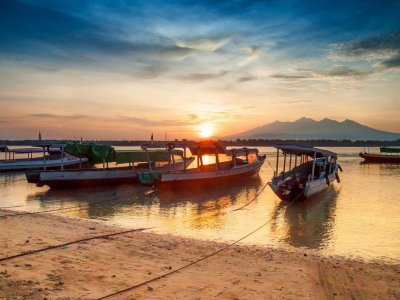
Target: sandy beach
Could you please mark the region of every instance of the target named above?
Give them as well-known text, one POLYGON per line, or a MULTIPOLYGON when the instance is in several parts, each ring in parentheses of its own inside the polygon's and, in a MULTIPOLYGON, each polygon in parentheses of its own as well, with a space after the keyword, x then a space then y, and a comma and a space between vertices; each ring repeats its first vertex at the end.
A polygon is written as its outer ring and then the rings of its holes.
MULTIPOLYGON (((236 245, 190 267, 155 281, 109 298, 114 299, 206 299, 214 298, 223 299, 400 299, 400 265, 389 265, 379 262, 366 262, 337 258, 319 256, 310 252, 295 251, 249 246, 236 245)), ((225 246, 215 242, 182 238, 177 236, 156 234, 145 231, 137 231, 103 238, 98 238, 28 255, 0 261, 0 299, 97 299, 138 284, 181 267, 225 246)), ((38 214, 4 218, 0 219, 0 239, 1 243, 0 258, 12 256, 20 253, 87 238, 125 231, 128 229, 107 225, 103 222, 68 218, 45 214, 38 214)), ((11 213, 2 209, 1 215, 11 213)))

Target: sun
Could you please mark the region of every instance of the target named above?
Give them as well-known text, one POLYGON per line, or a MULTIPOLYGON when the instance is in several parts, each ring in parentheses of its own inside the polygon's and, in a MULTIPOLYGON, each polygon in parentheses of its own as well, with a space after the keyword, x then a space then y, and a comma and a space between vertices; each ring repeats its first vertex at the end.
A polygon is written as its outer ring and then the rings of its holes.
POLYGON ((200 128, 199 133, 202 138, 207 138, 211 136, 214 132, 214 128, 209 124, 201 124, 199 130, 200 128))

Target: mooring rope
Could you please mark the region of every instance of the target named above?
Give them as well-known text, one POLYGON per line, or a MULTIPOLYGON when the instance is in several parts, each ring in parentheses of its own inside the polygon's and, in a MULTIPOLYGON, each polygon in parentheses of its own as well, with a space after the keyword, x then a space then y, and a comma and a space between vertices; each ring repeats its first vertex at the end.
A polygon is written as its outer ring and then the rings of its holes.
POLYGON ((267 155, 266 157, 266 160, 269 165, 274 172, 274 175, 276 171, 275 170, 268 159, 267 155))
POLYGON ((266 187, 270 182, 266 182, 268 183, 265 183, 263 187, 261 189, 252 200, 251 200, 242 206, 238 208, 231 210, 232 212, 240 210, 246 207, 256 200, 264 190, 266 187))
POLYGON ((1 262, 17 258, 42 252, 55 249, 60 248, 74 244, 101 238, 108 238, 108 237, 120 235, 138 231, 149 230, 147 229, 152 229, 152 227, 150 228, 145 228, 133 229, 120 232, 111 233, 97 236, 90 237, 77 240, 68 242, 61 244, 50 246, 44 248, 33 250, 31 250, 17 254, 10 256, 0 258, 0 262, 1 262))
MULTIPOLYGON (((133 290, 139 287, 166 277, 173 274, 190 267, 203 261, 231 247, 250 236, 255 233, 268 224, 274 220, 274 218, 271 218, 244 236, 233 242, 203 257, 185 265, 179 268, 145 281, 135 285, 129 287, 101 297, 95 300, 100 300, 110 298, 133 290)), ((304 192, 302 192, 285 207, 287 208, 290 206, 302 196, 304 192)))

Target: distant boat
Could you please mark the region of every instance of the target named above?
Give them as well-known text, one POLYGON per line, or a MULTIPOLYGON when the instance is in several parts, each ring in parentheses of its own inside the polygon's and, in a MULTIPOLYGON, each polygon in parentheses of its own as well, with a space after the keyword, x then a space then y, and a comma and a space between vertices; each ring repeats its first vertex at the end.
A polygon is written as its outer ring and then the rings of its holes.
POLYGON ((400 148, 390 147, 380 147, 380 154, 375 154, 364 152, 359 153, 359 156, 363 158, 364 159, 366 163, 400 163, 400 148))
POLYGON ((50 187, 75 187, 99 185, 106 185, 138 182, 140 178, 147 177, 142 174, 150 172, 156 174, 171 171, 183 169, 192 162, 195 158, 188 158, 182 159, 182 152, 162 149, 162 150, 145 151, 141 150, 115 150, 112 146, 92 143, 71 143, 65 149, 66 152, 80 157, 84 157, 93 165, 102 164, 102 168, 79 169, 75 170, 51 171, 27 172, 27 178, 29 183, 35 183, 39 186, 46 185, 50 187), (115 163, 118 165, 126 165, 121 167, 109 167, 109 163, 115 163), (176 156, 181 158, 175 158, 176 156))
POLYGON ((291 201, 303 198, 308 198, 317 194, 325 190, 336 180, 340 182, 338 174, 338 169, 342 170, 337 163, 337 154, 333 152, 312 147, 308 147, 296 145, 274 145, 277 150, 277 156, 276 169, 270 185, 271 188, 278 197, 285 201, 291 201), (280 150, 283 154, 283 171, 278 173, 280 150), (286 168, 288 163, 288 171, 286 168))
POLYGON ((223 181, 228 182, 234 179, 242 179, 257 174, 263 164, 265 159, 265 155, 259 155, 258 149, 240 148, 227 150, 218 143, 213 141, 202 141, 197 143, 188 143, 190 144, 181 143, 173 146, 184 148, 184 153, 186 153, 186 147, 190 150, 192 154, 197 156, 197 167, 183 170, 162 173, 159 178, 155 178, 155 183, 162 186, 174 186, 181 187, 189 184, 216 183, 223 181), (212 158, 215 163, 204 163, 205 159, 212 158))
POLYGON ((4 152, 4 160, 0 160, 0 171, 21 171, 32 170, 47 169, 62 168, 81 164, 87 161, 87 159, 82 159, 63 153, 61 149, 63 147, 61 144, 41 143, 34 147, 20 148, 10 148, 6 146, 0 146, 0 152, 4 152))

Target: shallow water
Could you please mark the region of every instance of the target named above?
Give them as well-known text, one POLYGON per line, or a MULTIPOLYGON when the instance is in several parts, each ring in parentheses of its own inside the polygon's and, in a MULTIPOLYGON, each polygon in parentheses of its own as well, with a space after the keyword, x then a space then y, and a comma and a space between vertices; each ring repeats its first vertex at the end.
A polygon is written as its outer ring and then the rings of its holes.
MULTIPOLYGON (((396 263, 400 262, 400 165, 370 165, 360 164, 361 160, 358 156, 359 148, 325 148, 339 153, 339 162, 345 172, 340 173, 341 183, 335 182, 329 189, 310 201, 299 202, 287 208, 267 186, 261 193, 263 186, 271 179, 273 172, 267 161, 258 176, 228 185, 211 186, 177 190, 167 190, 141 186, 137 184, 79 189, 51 190, 46 187, 37 187, 26 182, 24 173, 14 173, 0 174, 0 207, 18 206, 11 209, 26 211, 37 211, 71 207, 51 213, 82 218, 99 219, 126 227, 154 227, 153 231, 197 238, 221 241, 234 241, 244 236, 259 226, 268 221, 267 225, 257 232, 242 241, 242 243, 286 247, 314 249, 322 254, 371 259, 379 259, 396 263), (234 211, 253 199, 260 192, 257 199, 243 209, 234 211)), ((275 167, 275 152, 273 148, 261 147, 260 151, 266 153, 271 166, 275 167)))

